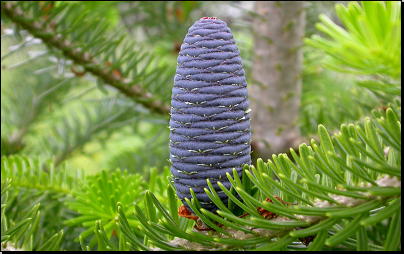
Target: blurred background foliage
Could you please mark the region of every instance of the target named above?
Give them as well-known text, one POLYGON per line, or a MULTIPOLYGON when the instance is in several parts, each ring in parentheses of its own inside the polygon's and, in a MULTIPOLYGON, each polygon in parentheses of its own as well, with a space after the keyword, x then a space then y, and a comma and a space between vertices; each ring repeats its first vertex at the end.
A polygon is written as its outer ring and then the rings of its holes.
MULTIPOLYGON (((127 169, 131 172, 140 172, 152 166, 159 168, 168 164, 168 131, 166 117, 149 114, 120 93, 113 89, 99 85, 93 76, 88 73, 82 75, 80 67, 74 64, 68 59, 58 59, 47 51, 41 40, 33 37, 4 19, 2 23, 2 40, 1 111, 2 115, 1 128, 2 156, 17 153, 47 157, 53 156, 57 166, 66 159, 75 167, 84 169, 88 172, 96 172, 104 168, 116 168, 127 169)), ((163 76, 160 86, 165 87, 164 100, 168 102, 176 67, 175 63, 184 35, 197 18, 204 16, 218 16, 231 27, 240 50, 247 77, 251 79, 250 75, 252 46, 251 25, 253 3, 243 2, 216 3, 197 1, 157 1, 153 3, 141 1, 130 2, 120 1, 119 2, 67 2, 75 8, 81 7, 84 13, 89 12, 96 17, 101 17, 108 25, 106 34, 111 34, 120 27, 124 30, 125 40, 134 42, 135 49, 146 56, 140 58, 138 66, 147 66, 149 71, 156 72, 154 63, 164 67, 165 71, 157 75, 163 76), (146 57, 152 56, 151 60, 146 57)), ((360 119, 372 109, 385 106, 389 98, 384 100, 370 92, 355 85, 356 76, 330 70, 323 67, 325 53, 305 45, 304 54, 303 88, 301 114, 299 123, 302 136, 308 136, 316 133, 318 124, 322 124, 331 130, 338 129, 341 123, 349 123, 360 119)), ((324 14, 337 23, 341 23, 333 7, 335 3, 347 3, 343 1, 324 2, 306 1, 307 19, 305 37, 322 34, 314 28, 320 14, 324 14)), ((68 19, 74 19, 75 15, 67 15, 68 19)))
MULTIPOLYGON (((105 170, 125 170, 143 180, 140 185, 149 190, 159 186, 161 195, 158 200, 164 203, 165 177, 169 176, 169 142, 168 115, 155 113, 143 104, 126 96, 115 87, 106 85, 106 82, 63 55, 61 48, 50 47, 4 15, 2 9, 1 32, 1 156, 22 155, 39 160, 34 163, 26 161, 30 167, 47 172, 58 168, 58 174, 65 174, 70 189, 91 188, 91 184, 105 177, 105 170), (87 188, 76 184, 85 177, 72 170, 66 172, 61 169, 67 166, 84 172, 89 177, 87 188)), ((109 71, 120 77, 125 74, 135 82, 149 85, 150 90, 164 103, 169 102, 176 68, 176 60, 183 39, 189 27, 198 19, 205 16, 215 16, 226 22, 231 28, 240 51, 247 77, 251 81, 251 58, 253 41, 251 31, 252 19, 257 15, 252 11, 254 2, 162 1, 50 2, 37 5, 22 1, 21 6, 30 10, 27 14, 43 20, 50 27, 64 31, 72 40, 85 46, 86 38, 102 49, 105 38, 92 38, 86 35, 96 31, 120 42, 115 43, 116 47, 100 55, 108 67, 116 61, 131 62, 124 66, 113 65, 109 71), (60 23, 53 23, 47 12, 51 8, 62 9, 60 23), (95 31, 86 30, 86 24, 95 25, 95 20, 101 24, 95 31), (69 34, 71 30, 82 25, 83 33, 69 34), (68 23, 73 27, 60 27, 68 23)), ((355 72, 338 68, 338 63, 325 48, 327 44, 315 44, 336 36, 319 29, 319 14, 325 14, 321 20, 326 25, 332 22, 344 27, 343 19, 339 18, 345 7, 356 8, 354 3, 349 5, 347 1, 306 1, 306 24, 305 37, 310 38, 303 47, 304 55, 302 104, 299 123, 301 135, 315 138, 318 125, 322 124, 331 132, 338 130, 342 124, 348 124, 361 120, 374 109, 384 109, 388 103, 401 95, 401 61, 401 34, 400 39, 400 65, 395 67, 400 73, 357 68, 355 72), (373 89, 379 85, 392 88, 388 90, 373 89), (338 7, 341 13, 335 11, 334 4, 343 4, 338 7)), ((75 241, 63 241, 61 249, 80 249, 77 240, 78 235, 97 226, 78 209, 68 210, 61 202, 72 202, 74 195, 62 198, 57 191, 41 190, 36 186, 26 185, 26 192, 10 193, 11 202, 21 203, 25 195, 33 205, 46 199, 41 219, 59 218, 45 223, 51 230, 46 233, 42 227, 42 239, 34 239, 34 247, 38 247, 63 228, 65 239, 77 239, 75 241), (88 220, 87 227, 75 228, 67 227, 88 220), (34 190, 35 194, 28 197, 29 190, 34 190), (67 219, 71 222, 63 224, 67 219)), ((19 221, 28 209, 15 203, 5 213, 14 221, 19 221)), ((380 59, 398 49, 389 49, 385 52, 380 51, 380 59)), ((374 42, 382 47, 388 42, 380 42, 376 36, 374 42)), ((340 41, 341 51, 346 47, 340 41)), ((394 26, 387 33, 396 31, 394 26)), ((91 53, 93 45, 87 45, 91 53)), ((109 236, 114 233, 110 227, 109 236)), ((401 26, 401 8, 399 13, 401 26)))
MULTIPOLYGON (((153 166, 160 168, 168 163, 169 154, 167 120, 169 116, 152 115, 109 87, 102 87, 95 78, 86 72, 83 76, 81 67, 73 64, 71 60, 51 56, 40 39, 36 39, 5 19, 2 22, 2 65, 3 71, 1 77, 2 114, 1 127, 2 156, 20 152, 26 154, 46 157, 53 156, 57 165, 67 159, 74 167, 85 168, 87 172, 96 172, 104 168, 126 168, 131 172, 140 172, 153 166)), ((215 4, 195 1, 173 2, 158 1, 152 4, 144 1, 130 2, 68 2, 67 4, 100 18, 108 25, 106 34, 112 34, 118 27, 124 30, 125 40, 133 42, 140 55, 138 66, 147 66, 147 71, 154 72, 158 71, 155 65, 164 66, 165 71, 158 73, 164 79, 159 85, 166 88, 165 101, 170 101, 172 83, 176 68, 176 60, 184 35, 197 17, 208 16, 219 16, 229 24, 233 23, 248 26, 241 21, 247 16, 240 6, 252 6, 246 3, 215 4), (226 7, 230 4, 232 11, 226 7)), ((234 27, 235 35, 244 58, 248 62, 248 50, 241 47, 251 47, 251 38, 246 37, 238 27, 234 27)), ((75 15, 66 15, 68 19, 74 19, 75 15)))

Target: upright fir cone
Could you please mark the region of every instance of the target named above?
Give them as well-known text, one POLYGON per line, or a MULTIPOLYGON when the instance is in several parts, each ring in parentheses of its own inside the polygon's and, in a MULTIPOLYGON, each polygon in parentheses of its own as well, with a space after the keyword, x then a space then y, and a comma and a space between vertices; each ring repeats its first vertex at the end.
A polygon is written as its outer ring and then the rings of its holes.
POLYGON ((214 17, 204 17, 191 26, 184 40, 177 60, 178 64, 172 92, 170 128, 171 170, 178 196, 189 211, 192 211, 183 198, 191 199, 190 188, 194 191, 202 207, 212 212, 216 212, 217 207, 204 192, 204 188, 208 188, 206 179, 210 180, 222 201, 227 204, 228 198, 215 182, 219 181, 229 190, 231 185, 226 176, 227 171, 231 173, 234 167, 241 179, 243 166, 251 164, 251 133, 247 84, 239 51, 230 29, 226 23, 214 17))

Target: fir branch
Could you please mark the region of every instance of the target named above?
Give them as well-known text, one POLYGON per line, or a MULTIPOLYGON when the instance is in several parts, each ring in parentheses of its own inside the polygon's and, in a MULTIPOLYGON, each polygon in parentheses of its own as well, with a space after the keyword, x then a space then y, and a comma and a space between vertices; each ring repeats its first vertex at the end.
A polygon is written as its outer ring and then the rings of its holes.
POLYGON ((81 170, 77 170, 76 174, 68 175, 64 164, 61 170, 56 171, 54 163, 49 159, 44 163, 49 170, 45 173, 42 168, 43 162, 38 159, 40 158, 28 158, 24 156, 17 155, 7 156, 1 156, 1 180, 2 184, 7 178, 14 180, 11 183, 11 187, 17 191, 24 189, 26 189, 30 192, 37 191, 41 193, 68 195, 78 186, 78 180, 85 176, 81 170))
MULTIPOLYGON (((12 126, 11 122, 16 123, 16 129, 8 135, 3 133, 2 132, 5 152, 1 155, 7 155, 15 153, 25 148, 26 147, 25 140, 27 135, 32 131, 33 127, 43 114, 45 109, 53 104, 55 99, 65 94, 72 79, 64 79, 61 81, 53 79, 50 79, 50 75, 35 75, 36 80, 34 82, 22 85, 20 84, 25 81, 17 77, 13 79, 12 85, 3 90, 8 101, 1 107, 9 114, 14 114, 17 116, 11 121, 9 120, 8 124, 12 126)), ((23 72, 22 76, 27 73, 23 72)))
MULTIPOLYGON (((112 129, 111 126, 112 124, 127 120, 128 117, 133 119, 133 114, 126 114, 130 112, 131 108, 127 107, 122 108, 114 107, 117 110, 106 111, 106 106, 102 104, 96 106, 92 108, 80 107, 80 112, 85 114, 87 117, 84 122, 80 121, 78 114, 74 111, 69 111, 70 115, 73 120, 70 122, 64 119, 61 125, 54 128, 54 136, 48 135, 47 140, 55 139, 53 138, 58 136, 66 141, 61 144, 63 145, 58 144, 56 138, 51 144, 52 153, 55 154, 55 158, 54 162, 56 167, 60 165, 64 161, 75 151, 87 143, 94 138, 94 136, 102 131, 108 131, 112 129), (88 128, 85 132, 81 132, 82 126, 88 126, 88 128), (92 111, 96 114, 94 118, 91 117, 90 111, 92 111)), ((101 142, 101 139, 97 140, 101 142)))
MULTIPOLYGON (((330 39, 326 39, 316 35, 304 39, 305 43, 325 52, 330 57, 324 63, 325 67, 341 72, 351 73, 359 75, 385 75, 396 80, 400 79, 401 74, 401 4, 396 1, 382 1, 360 2, 352 1, 347 4, 347 7, 340 3, 335 5, 335 10, 346 29, 334 23, 330 18, 323 14, 319 16, 321 22, 315 24, 316 29, 327 35, 330 39)), ((377 86, 368 83, 367 88, 401 95, 401 89, 398 82, 393 84, 383 84, 381 81, 377 86)))
MULTIPOLYGON (((381 222, 394 216, 395 220, 401 208, 401 142, 396 146, 391 146, 386 156, 386 145, 394 144, 393 139, 401 135, 400 125, 401 121, 401 103, 398 101, 385 111, 374 111, 375 119, 366 118, 363 123, 359 122, 357 125, 341 126, 341 132, 330 137, 323 125, 318 126, 320 144, 312 140, 312 147, 305 144, 299 146, 300 156, 292 154, 297 162, 296 166, 285 154, 273 155, 273 162, 264 163, 260 158, 255 166, 244 167, 243 182, 239 179, 237 172, 233 170, 233 175, 227 174, 233 189, 240 195, 241 201, 225 188, 221 188, 226 195, 250 215, 247 219, 232 211, 226 206, 208 181, 209 189, 204 189, 213 202, 221 209, 215 214, 201 208, 196 197, 187 201, 196 215, 196 231, 187 231, 172 219, 177 216, 175 211, 168 214, 151 193, 145 197, 145 204, 152 204, 165 216, 159 220, 147 218, 137 206, 134 214, 142 225, 141 230, 150 237, 144 241, 149 245, 145 246, 130 242, 139 247, 155 247, 155 250, 187 249, 200 250, 219 250, 241 248, 245 249, 270 250, 305 248, 311 243, 309 248, 318 250, 330 247, 341 246, 345 248, 360 250, 366 249, 381 250, 390 242, 396 244, 391 249, 399 248, 399 233, 394 236, 389 233, 389 241, 366 241, 368 234, 366 226, 377 227, 381 222), (171 241, 160 240, 152 236, 158 232, 178 237, 171 241), (274 174, 279 177, 279 181, 271 180, 274 174), (291 242, 300 239, 304 245, 291 242), (301 201, 303 195, 308 202, 301 201), (255 192, 251 192, 254 187, 259 189, 255 192), (247 182, 256 184, 253 188, 247 182), (252 209, 261 214, 251 213, 252 209), (214 231, 219 226, 221 231, 214 231)), ((390 219, 386 232, 396 228, 390 219)), ((188 218, 185 213, 180 210, 178 215, 188 218)), ((122 218, 119 223, 126 224, 122 218)))
POLYGON ((19 6, 11 2, 1 2, 1 13, 13 22, 25 29, 34 36, 41 39, 48 47, 58 49, 62 52, 64 56, 72 60, 77 64, 83 66, 86 71, 91 73, 102 80, 104 82, 115 88, 138 103, 155 112, 166 116, 170 110, 170 106, 157 98, 156 96, 147 91, 140 84, 133 84, 133 82, 127 78, 116 74, 114 64, 108 63, 110 62, 101 63, 88 52, 81 49, 74 43, 65 38, 62 34, 59 33, 55 34, 50 21, 45 19, 44 21, 34 20, 25 13, 23 11, 19 6))
MULTIPOLYGON (((45 241, 43 231, 39 229, 39 221, 40 213, 39 208, 40 204, 33 205, 33 206, 25 204, 27 208, 31 207, 28 212, 24 212, 25 215, 19 217, 18 221, 15 221, 7 216, 4 208, 9 205, 13 210, 15 202, 7 203, 8 197, 8 189, 9 189, 11 180, 7 179, 2 183, 1 190, 2 190, 1 203, 2 210, 1 215, 1 251, 18 251, 47 250, 54 251, 58 250, 63 236, 63 229, 45 241), (39 236, 39 242, 35 239, 38 234, 39 236), (40 247, 37 243, 41 244, 40 247)), ((17 210, 13 212, 17 212, 20 216, 21 211, 17 210)))
MULTIPOLYGON (((247 233, 242 231, 230 228, 224 230, 232 236, 231 240, 235 242, 260 237, 265 237, 268 239, 284 237, 291 232, 294 228, 290 227, 279 228, 275 230, 264 228, 258 228, 251 226, 246 226, 252 233, 247 233)), ((190 241, 183 238, 176 238, 169 242, 175 246, 180 246, 185 249, 198 250, 211 250, 209 251, 228 249, 234 247, 230 244, 219 243, 213 247, 200 244, 194 241, 190 241)), ((294 221, 299 222, 304 221, 309 222, 312 226, 317 225, 321 222, 329 218, 324 216, 299 215, 300 220, 294 220, 287 217, 280 216, 269 220, 271 222, 292 222, 294 221)), ((341 204, 352 208, 357 207, 365 203, 366 201, 362 199, 358 199, 337 195, 330 195, 334 200, 341 204)), ((401 180, 396 177, 385 176, 387 177, 382 178, 377 181, 378 185, 385 187, 401 188, 401 180)), ((228 237, 218 232, 212 234, 207 231, 198 231, 194 229, 192 232, 205 235, 212 238, 226 238, 228 237)), ((314 207, 324 208, 337 206, 333 203, 319 200, 314 203, 314 207)), ((380 196, 369 196, 370 200, 378 200, 380 196)), ((159 248, 152 248, 152 250, 157 251, 164 250, 159 248)), ((291 236, 297 238, 298 235, 291 233, 291 236)), ((375 249, 379 250, 378 246, 374 245, 375 249)), ((220 210, 218 213, 223 214, 220 210)))

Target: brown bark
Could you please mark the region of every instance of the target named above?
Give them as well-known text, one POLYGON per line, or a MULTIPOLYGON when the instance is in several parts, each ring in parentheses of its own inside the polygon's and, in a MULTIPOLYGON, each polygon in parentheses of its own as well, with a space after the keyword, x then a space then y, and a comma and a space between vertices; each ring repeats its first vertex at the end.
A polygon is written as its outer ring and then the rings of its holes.
POLYGON ((251 109, 252 140, 253 156, 265 159, 270 158, 275 153, 288 152, 290 147, 294 148, 302 142, 297 122, 300 111, 302 78, 301 80, 303 56, 302 49, 305 24, 305 18, 304 1, 294 2, 285 1, 267 2, 256 1, 255 12, 259 14, 253 20, 254 48, 252 75, 253 81, 249 90, 251 109))

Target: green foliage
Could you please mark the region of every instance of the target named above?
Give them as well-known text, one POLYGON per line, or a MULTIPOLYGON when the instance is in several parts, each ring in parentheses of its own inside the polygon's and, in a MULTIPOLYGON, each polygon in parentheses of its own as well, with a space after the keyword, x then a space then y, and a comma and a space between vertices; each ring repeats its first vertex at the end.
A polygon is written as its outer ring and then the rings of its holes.
MULTIPOLYGON (((111 8, 106 8, 105 3, 86 4, 65 2, 37 2, 33 3, 23 2, 2 2, 2 21, 9 27, 15 27, 6 31, 1 40, 12 44, 10 51, 2 55, 2 64, 14 57, 14 64, 3 65, 8 73, 17 77, 8 79, 2 87, 2 112, 10 117, 2 119, 2 156, 19 152, 46 157, 54 156, 56 167, 77 152, 86 153, 85 145, 98 143, 105 147, 105 142, 122 130, 122 126, 129 127, 146 120, 162 123, 161 115, 168 116, 169 107, 164 104, 169 101, 171 86, 166 85, 173 74, 168 72, 165 64, 160 64, 157 54, 151 54, 137 46, 141 44, 121 29, 114 28, 119 14, 116 3, 106 3, 111 8), (42 129, 51 129, 50 133, 44 133, 42 129), (105 10, 97 13, 96 9, 105 10), (27 35, 27 31, 33 35, 27 35)), ((129 135, 135 136, 133 131, 129 135)))
MULTIPOLYGON (((331 37, 332 40, 326 40, 314 34, 311 39, 306 39, 306 43, 320 49, 325 51, 331 58, 326 61, 325 65, 329 68, 339 71, 353 73, 359 75, 364 75, 382 74, 396 78, 401 76, 401 3, 394 1, 363 1, 361 7, 357 2, 353 1, 346 7, 339 3, 335 7, 337 13, 347 30, 337 25, 324 15, 319 16, 322 23, 317 23, 316 28, 331 37)), ((398 86, 394 92, 397 93, 398 86)))
MULTIPOLYGON (((306 134, 318 133, 318 141, 299 145, 299 151, 290 150, 290 157, 284 154, 275 155, 267 162, 258 159, 256 167, 245 167, 242 181, 234 174, 227 175, 232 184, 231 190, 221 188, 231 198, 228 207, 223 204, 209 181, 206 193, 221 210, 216 215, 199 208, 198 199, 187 200, 200 219, 196 225, 210 229, 205 231, 192 230, 194 222, 178 215, 178 208, 181 203, 176 196, 169 168, 164 163, 168 157, 166 119, 175 66, 171 61, 178 53, 177 47, 195 17, 210 16, 221 8, 209 9, 209 4, 197 1, 100 3, 4 1, 1 5, 3 30, 2 37, 2 67, 1 106, 2 116, 1 154, 10 156, 1 158, 1 247, 32 250, 90 250, 95 244, 98 250, 267 250, 401 250, 401 99, 387 107, 401 92, 401 4, 397 2, 364 2, 361 6, 355 2, 335 7, 345 29, 335 24, 322 14, 316 28, 330 37, 326 40, 316 35, 306 40, 302 132, 306 134), (65 162, 76 155, 91 156, 91 166, 98 169, 100 158, 110 169, 121 168, 129 171, 104 171, 88 177, 65 162), (144 144, 123 147, 119 139, 131 142, 139 136, 144 144), (257 207, 276 213, 277 218, 263 218, 257 207), (344 76, 319 67, 322 61, 327 68, 342 72, 344 76), (98 155, 94 145, 104 149, 98 155), (125 25, 124 29, 119 27, 119 18, 125 25), (3 45, 9 46, 7 52, 3 54, 3 45), (274 197, 279 196, 286 204, 274 197)), ((245 41, 243 61, 249 66, 251 37, 241 32, 240 28, 250 28, 250 23, 227 17, 236 36, 245 41)), ((88 170, 87 165, 79 163, 81 168, 88 170)))
MULTIPOLYGON (((125 35, 120 28, 113 34, 109 36, 105 33, 109 25, 102 15, 95 16, 86 6, 64 2, 55 5, 51 2, 41 2, 31 3, 23 1, 15 5, 11 2, 2 2, 2 14, 9 19, 19 25, 44 42, 50 52, 59 58, 72 60, 74 64, 82 66, 83 71, 91 73, 97 78, 97 84, 101 89, 107 84, 117 89, 138 103, 158 113, 167 113, 170 109, 163 104, 169 99, 170 89, 163 85, 170 76, 159 74, 164 73, 164 66, 159 67, 154 65, 153 57, 148 57, 141 69, 138 63, 146 57, 145 53, 134 50, 136 41, 125 42, 125 35), (28 20, 20 12, 33 14, 28 20), (72 13, 81 13, 73 19, 68 17, 72 13)), ((77 75, 83 75, 73 71, 77 75)))
MULTIPOLYGON (((54 123, 48 135, 42 138, 42 142, 37 146, 41 148, 45 147, 48 152, 48 156, 56 156, 55 161, 56 167, 75 151, 84 149, 84 145, 95 139, 103 145, 112 135, 129 121, 139 116, 139 112, 126 105, 116 104, 116 98, 106 98, 90 103, 83 103, 69 110, 64 117, 54 123), (82 129, 84 125, 86 128, 82 129)), ((126 100, 122 99, 122 102, 126 100)))
MULTIPOLYGON (((125 10, 122 14, 123 18, 127 20, 127 25, 130 30, 134 30, 139 27, 145 34, 150 43, 156 43, 160 41, 168 41, 174 43, 182 43, 183 38, 183 34, 186 34, 188 29, 194 22, 193 17, 198 16, 204 16, 203 5, 207 4, 200 1, 160 1, 152 5, 146 1, 138 1, 136 2, 127 3, 125 10), (135 19, 132 18, 132 23, 129 19, 134 15, 135 19), (163 35, 166 40, 161 40, 163 35)), ((174 50, 173 46, 170 50, 174 50)), ((178 55, 176 51, 174 55, 178 55)))
MULTIPOLYGON (((136 204, 134 214, 141 224, 139 228, 147 237, 148 245, 143 244, 133 238, 133 233, 128 228, 125 214, 118 203, 118 222, 119 228, 127 240, 126 245, 145 250, 153 246, 166 250, 182 250, 190 248, 196 250, 219 250, 231 249, 258 250, 295 250, 307 247, 296 241, 305 237, 316 236, 315 240, 309 245, 308 250, 324 250, 331 247, 337 247, 346 250, 398 250, 402 230, 398 230, 396 222, 400 219, 401 207, 401 144, 398 139, 401 135, 401 106, 398 101, 385 111, 374 111, 374 119, 367 118, 356 125, 342 125, 340 132, 331 137, 322 125, 317 128, 321 143, 311 140, 311 147, 305 144, 299 145, 299 155, 291 148, 291 153, 295 163, 285 154, 275 155, 266 163, 259 159, 256 167, 245 167, 242 183, 235 172, 228 176, 233 188, 241 196, 241 202, 220 183, 221 189, 239 206, 250 215, 239 218, 223 204, 208 180, 209 189, 204 190, 221 210, 214 214, 200 207, 197 199, 188 200, 191 207, 207 227, 215 229, 209 233, 188 230, 179 224, 176 212, 170 211, 163 207, 151 192, 145 198, 147 215, 136 204), (265 219, 256 211, 259 206, 280 216, 273 219, 265 219), (376 240, 370 227, 378 227, 385 225, 386 230, 379 232, 376 240), (158 220, 152 215, 159 210, 164 217, 158 220), (171 242, 167 236, 175 236, 180 238, 171 242), (285 203, 278 201, 275 196, 279 196, 285 203), (273 202, 264 201, 269 197, 273 202), (223 233, 230 237, 222 238, 223 233), (273 180, 275 176, 280 180, 273 180), (388 153, 384 150, 388 147, 388 153)), ((119 249, 111 243, 104 241, 109 249, 119 249)))
MULTIPOLYGON (((118 211, 116 205, 118 201, 127 212, 128 222, 136 233, 136 237, 143 237, 143 233, 136 227, 140 225, 136 218, 130 217, 134 201, 138 202, 144 199, 146 189, 157 192, 160 200, 164 205, 172 207, 171 211, 175 211, 181 202, 174 199, 174 192, 167 190, 167 186, 164 182, 170 174, 170 170, 167 166, 161 173, 155 167, 148 170, 147 181, 139 174, 131 174, 125 171, 116 170, 112 172, 102 171, 98 174, 85 177, 81 170, 73 171, 64 163, 60 171, 56 170, 53 160, 49 159, 45 162, 35 159, 16 155, 14 156, 2 157, 1 176, 1 181, 4 186, 2 194, 9 198, 2 199, 2 218, 7 224, 2 232, 3 242, 10 238, 15 247, 26 249, 37 249, 41 246, 50 238, 55 239, 56 235, 62 239, 60 245, 52 245, 52 248, 73 250, 78 248, 76 241, 79 237, 81 243, 87 242, 91 246, 98 242, 96 221, 103 224, 110 240, 118 232, 116 224, 118 211), (24 235, 31 222, 30 217, 36 224, 24 239, 31 238, 29 245, 16 244, 19 240, 13 237, 16 233, 20 238, 24 235), (22 221, 16 229, 5 230, 22 221), (63 228, 63 238, 58 232, 63 228), (94 239, 86 242, 86 238, 94 239), (42 206, 36 205, 40 201, 42 206), (15 234, 10 236, 9 232, 15 234)), ((161 214, 156 214, 156 218, 160 218, 161 214)))
MULTIPOLYGON (((1 86, 1 91, 2 105, 1 110, 2 114, 13 117, 5 117, 1 119, 2 127, 2 142, 4 142, 1 149, 1 154, 4 155, 12 154, 22 150, 29 144, 26 137, 35 133, 35 124, 43 122, 50 107, 54 109, 60 108, 60 101, 63 97, 70 89, 71 79, 66 79, 62 80, 53 78, 49 73, 45 73, 36 75, 29 75, 31 72, 24 68, 21 72, 9 81, 4 82, 8 85, 1 86)), ((39 64, 37 65, 43 67, 44 65, 39 64)))
MULTIPOLYGON (((97 13, 101 16, 105 17, 105 20, 107 20, 109 24, 110 28, 108 29, 114 29, 119 23, 119 12, 117 8, 116 7, 117 2, 115 1, 92 1, 76 2, 73 1, 68 3, 71 4, 83 5, 86 13, 97 13)), ((60 2, 56 2, 56 5, 61 3, 60 2)))
MULTIPOLYGON (((119 169, 114 172, 108 172, 104 170, 93 176, 88 176, 84 184, 77 190, 73 191, 72 195, 74 196, 75 201, 66 202, 66 206, 70 209, 77 212, 81 215, 65 222, 68 226, 83 226, 89 228, 80 235, 83 240, 94 233, 95 228, 94 221, 101 221, 105 226, 108 237, 109 239, 116 227, 115 222, 117 214, 116 203, 119 202, 126 208, 132 206, 134 201, 142 200, 143 190, 141 186, 143 179, 139 174, 129 174, 124 170, 123 175, 119 169)), ((135 220, 130 220, 129 224, 133 227, 137 227, 139 223, 135 220)))
POLYGON ((150 168, 156 167, 157 169, 161 169, 169 165, 168 161, 164 158, 169 158, 169 150, 167 149, 169 141, 169 129, 161 125, 148 122, 144 122, 136 125, 136 129, 134 131, 140 135, 143 142, 139 147, 135 148, 132 145, 125 149, 121 147, 121 151, 113 155, 110 154, 107 164, 107 168, 117 168, 126 169, 130 172, 143 172, 143 175, 147 175, 150 168))
POLYGON ((329 39, 321 37, 316 34, 304 40, 309 47, 304 47, 304 65, 302 103, 301 130, 303 135, 314 133, 318 124, 324 124, 329 130, 337 129, 342 122, 348 124, 369 115, 372 109, 385 108, 388 103, 401 95, 401 3, 389 1, 384 2, 376 1, 362 2, 363 9, 357 2, 349 2, 346 8, 340 3, 335 5, 336 12, 342 24, 346 29, 334 23, 328 15, 321 14, 319 18, 322 23, 316 23, 317 30, 327 35, 329 39), (340 73, 340 74, 322 68, 322 66, 340 73))
POLYGON ((362 87, 355 85, 355 77, 335 72, 321 67, 320 63, 323 56, 318 52, 308 47, 304 48, 305 55, 303 77, 302 98, 301 113, 299 122, 301 134, 305 136, 310 137, 317 132, 317 126, 322 123, 329 131, 337 131, 342 123, 348 124, 359 120, 365 116, 370 115, 372 109, 384 107, 390 99, 381 97, 362 87))
POLYGON ((37 158, 29 158, 25 156, 3 156, 1 159, 1 179, 2 183, 6 181, 5 179, 13 179, 10 186, 15 187, 15 193, 26 191, 25 190, 33 192, 43 193, 66 194, 70 193, 72 189, 77 188, 77 180, 84 176, 82 170, 77 170, 68 172, 65 168, 65 164, 61 169, 57 171, 53 162, 49 159, 44 162, 37 158), (44 171, 44 164, 46 169, 44 171))
POLYGON ((40 233, 39 226, 40 213, 39 208, 40 204, 38 203, 28 210, 19 220, 15 221, 8 218, 5 214, 6 208, 7 208, 8 190, 11 186, 11 179, 2 180, 1 193, 1 248, 6 250, 21 249, 28 251, 36 250, 41 251, 54 251, 58 250, 63 236, 63 230, 44 241, 43 234, 38 241, 38 236, 40 233))
MULTIPOLYGON (((112 202, 108 204, 109 209, 114 209, 115 213, 113 223, 116 231, 117 237, 111 237, 109 230, 109 225, 99 220, 95 221, 94 233, 98 243, 97 250, 149 250, 148 245, 150 245, 147 240, 149 236, 148 232, 142 227, 140 221, 146 222, 148 219, 155 223, 168 214, 164 207, 168 207, 169 214, 176 214, 178 207, 181 203, 176 197, 172 188, 168 185, 164 183, 165 179, 170 175, 170 170, 167 166, 162 174, 159 174, 155 168, 151 170, 148 182, 141 184, 148 190, 142 194, 142 198, 145 202, 138 206, 135 201, 135 213, 141 213, 140 217, 133 217, 133 208, 131 204, 125 205, 119 201, 114 205, 112 202), (151 192, 155 192, 161 204, 151 192), (157 202, 157 209, 152 205, 157 202)), ((173 220, 179 223, 179 226, 184 229, 190 226, 189 221, 184 218, 175 217, 173 220)), ((83 250, 90 250, 90 247, 85 245, 84 240, 80 235, 80 242, 83 250)), ((173 236, 168 236, 169 241, 173 239, 173 236)), ((92 223, 94 226, 94 219, 92 223)))
MULTIPOLYGON (((11 179, 10 188, 8 192, 7 204, 2 214, 2 220, 4 215, 11 224, 30 217, 24 216, 27 214, 36 215, 31 219, 36 223, 27 237, 32 239, 27 243, 28 239, 23 243, 22 249, 37 249, 49 239, 63 230, 63 240, 60 244, 60 248, 74 249, 75 229, 62 226, 63 222, 72 216, 70 211, 63 203, 67 200, 71 200, 70 194, 72 190, 77 188, 79 180, 84 176, 83 171, 68 169, 65 164, 61 165, 61 169, 57 171, 50 158, 44 162, 37 158, 30 158, 15 155, 1 158, 1 179, 2 185, 7 183, 7 179, 11 179), (36 205, 37 214, 29 212, 36 205), (41 203, 41 206, 36 204, 41 203)), ((22 232, 17 234, 21 237, 24 233, 22 232)), ((20 248, 20 244, 13 245, 20 248)))

